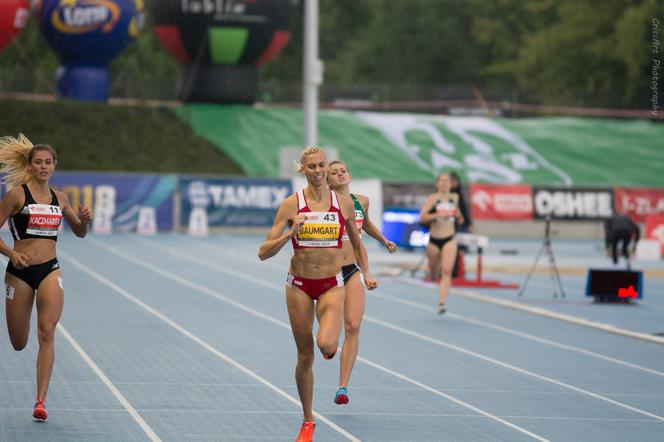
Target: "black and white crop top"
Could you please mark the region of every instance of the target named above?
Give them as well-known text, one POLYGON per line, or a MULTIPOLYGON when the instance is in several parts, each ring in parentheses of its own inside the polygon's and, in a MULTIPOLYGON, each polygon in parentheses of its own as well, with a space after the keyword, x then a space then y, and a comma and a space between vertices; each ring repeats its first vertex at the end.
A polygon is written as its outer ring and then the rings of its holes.
POLYGON ((57 241, 58 229, 62 220, 62 212, 56 195, 54 191, 50 189, 52 199, 50 204, 40 204, 36 202, 31 194, 27 185, 23 183, 22 187, 25 194, 25 202, 23 207, 17 214, 10 216, 9 225, 14 240, 20 240, 32 238, 49 239, 57 241))

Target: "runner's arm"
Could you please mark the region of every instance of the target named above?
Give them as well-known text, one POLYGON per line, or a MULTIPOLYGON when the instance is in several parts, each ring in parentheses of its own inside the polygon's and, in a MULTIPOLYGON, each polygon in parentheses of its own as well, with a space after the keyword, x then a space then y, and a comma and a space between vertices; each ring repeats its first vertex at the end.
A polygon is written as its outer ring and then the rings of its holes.
POLYGON ((281 249, 292 237, 298 233, 303 223, 305 218, 303 214, 296 215, 292 198, 290 197, 282 203, 278 211, 273 224, 267 235, 265 242, 261 246, 259 250, 258 256, 261 261, 268 259, 276 255, 281 249), (290 229, 286 230, 286 228, 290 223, 290 229))
POLYGON ((364 206, 365 214, 363 229, 367 234, 378 241, 386 247, 390 253, 394 253, 397 249, 397 245, 393 242, 388 240, 377 227, 369 218, 369 201, 366 197, 366 201, 364 206))

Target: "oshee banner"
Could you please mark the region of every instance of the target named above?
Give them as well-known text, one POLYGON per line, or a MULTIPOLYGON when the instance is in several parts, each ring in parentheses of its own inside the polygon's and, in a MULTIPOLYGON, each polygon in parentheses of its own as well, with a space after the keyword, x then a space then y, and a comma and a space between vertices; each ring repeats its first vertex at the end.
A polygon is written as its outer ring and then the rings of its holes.
POLYGON ((613 190, 609 189, 560 188, 533 188, 533 205, 535 218, 542 219, 549 217, 553 219, 588 220, 606 219, 611 217, 613 213, 613 190))
POLYGON ((500 220, 520 220, 533 218, 533 203, 531 186, 525 185, 499 185, 471 184, 471 212, 473 219, 500 220))
POLYGON ((90 207, 94 210, 93 230, 99 232, 122 231, 136 231, 140 220, 156 226, 159 231, 170 231, 173 227, 173 197, 177 179, 174 175, 138 174, 119 174, 60 172, 54 174, 50 182, 53 187, 66 193, 75 212, 81 204, 90 207))
POLYGON ((182 177, 179 186, 181 202, 181 212, 180 225, 188 226, 193 217, 200 220, 199 214, 203 213, 210 227, 232 226, 251 227, 260 227, 271 226, 280 203, 292 193, 291 180, 265 179, 219 179, 188 177, 182 177))

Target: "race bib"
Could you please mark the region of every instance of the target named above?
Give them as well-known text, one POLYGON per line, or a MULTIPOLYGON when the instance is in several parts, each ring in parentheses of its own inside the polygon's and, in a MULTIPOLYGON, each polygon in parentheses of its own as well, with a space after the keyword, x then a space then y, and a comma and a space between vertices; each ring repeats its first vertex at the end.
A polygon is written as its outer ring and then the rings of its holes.
POLYGON ((456 205, 454 202, 446 201, 442 201, 435 205, 436 215, 443 217, 454 217, 456 213, 456 205))
POLYGON ((306 218, 297 236, 298 245, 302 247, 318 247, 322 248, 329 247, 338 247, 339 235, 341 227, 338 213, 332 212, 310 212, 305 214, 306 218))
MULTIPOLYGON (((364 222, 364 214, 363 212, 359 210, 355 210, 355 222, 360 238, 362 238, 362 230, 364 222)), ((347 231, 344 231, 342 238, 343 241, 349 241, 349 237, 347 231)))
POLYGON ((356 226, 358 230, 358 232, 361 232, 364 222, 364 212, 360 210, 355 210, 355 218, 356 226))
POLYGON ((62 219, 62 213, 60 207, 46 204, 28 204, 28 222, 26 230, 27 234, 42 236, 57 236, 59 227, 62 219))

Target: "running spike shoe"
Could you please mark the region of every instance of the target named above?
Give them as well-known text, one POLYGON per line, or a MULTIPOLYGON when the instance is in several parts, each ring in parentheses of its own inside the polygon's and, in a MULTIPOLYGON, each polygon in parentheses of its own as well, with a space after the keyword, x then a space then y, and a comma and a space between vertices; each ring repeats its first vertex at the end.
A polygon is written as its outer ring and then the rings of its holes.
POLYGON ((348 404, 349 400, 347 389, 346 387, 339 387, 335 395, 335 396, 334 400, 335 404, 342 405, 348 404))

